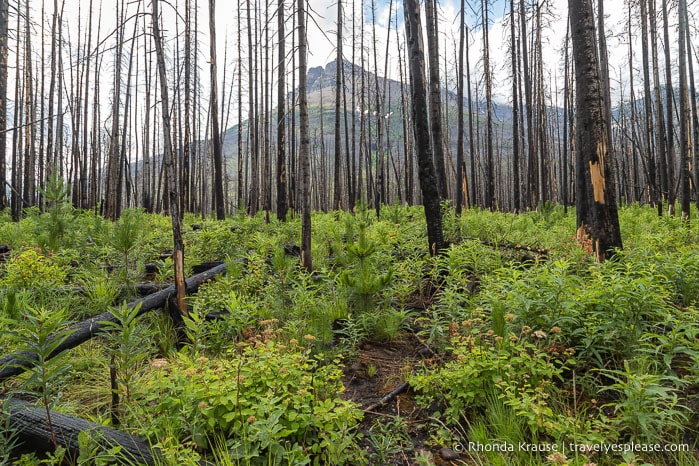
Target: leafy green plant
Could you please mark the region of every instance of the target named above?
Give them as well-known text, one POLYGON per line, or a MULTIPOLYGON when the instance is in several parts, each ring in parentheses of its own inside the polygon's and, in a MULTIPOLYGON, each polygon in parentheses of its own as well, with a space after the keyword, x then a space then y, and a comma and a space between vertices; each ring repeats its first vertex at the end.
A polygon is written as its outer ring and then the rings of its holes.
POLYGON ((542 340, 548 337, 542 332, 530 336, 525 332, 519 336, 511 334, 505 338, 495 335, 492 329, 484 333, 472 328, 472 322, 464 322, 461 329, 455 322, 450 329, 453 336, 453 360, 436 370, 426 369, 408 380, 417 393, 417 402, 424 406, 429 406, 436 402, 442 406, 445 423, 454 425, 470 413, 478 413, 487 407, 487 399, 482 393, 494 393, 521 414, 533 430, 551 430, 555 419, 547 400, 550 394, 555 394, 559 390, 555 382, 562 380, 561 375, 566 364, 572 364, 573 360, 560 361, 540 349, 543 343, 534 343, 529 339, 542 340), (526 406, 522 400, 529 400, 526 406))
POLYGON ((618 416, 614 421, 615 426, 621 432, 627 435, 629 440, 637 442, 660 443, 668 434, 682 430, 688 420, 689 411, 687 407, 682 405, 679 400, 677 385, 682 383, 677 377, 669 376, 663 376, 646 372, 642 366, 634 369, 629 362, 625 361, 623 370, 603 370, 599 371, 614 382, 610 385, 601 387, 600 392, 613 392, 619 399, 605 405, 613 410, 618 416))
POLYGON ((9 407, 9 399, 7 398, 0 401, 0 466, 7 466, 11 464, 12 456, 13 452, 19 443, 18 436, 20 432, 10 424, 9 407))
POLYGON ((155 278, 155 282, 163 284, 171 282, 174 280, 174 262, 171 257, 167 257, 163 262, 162 266, 158 267, 155 278))
POLYGON ((141 306, 141 302, 135 306, 129 306, 125 303, 120 306, 112 308, 110 312, 114 317, 115 321, 102 321, 105 330, 104 335, 107 339, 111 354, 110 377, 112 392, 112 420, 118 423, 123 411, 120 407, 121 393, 127 405, 132 402, 134 380, 141 363, 148 355, 147 346, 137 326, 137 319, 141 306))
POLYGON ((415 313, 407 309, 389 309, 378 310, 373 313, 360 315, 358 318, 358 322, 366 327, 366 333, 378 339, 390 341, 399 338, 405 331, 410 329, 410 324, 415 313))
POLYGON ((140 382, 139 407, 133 414, 140 419, 152 419, 143 432, 151 438, 161 438, 167 434, 203 447, 208 447, 215 434, 225 435, 232 454, 243 464, 273 464, 301 454, 308 462, 312 457, 323 464, 353 464, 360 452, 354 440, 356 435, 353 431, 361 415, 354 405, 338 398, 342 390, 341 371, 336 363, 320 364, 320 356, 314 357, 294 340, 284 344, 274 339, 275 331, 265 335, 266 342, 259 341, 252 346, 243 344, 236 350, 232 350, 225 359, 211 359, 201 356, 193 360, 182 354, 152 372, 140 382))
POLYGON ((125 464, 129 464, 128 460, 122 452, 122 446, 115 446, 105 450, 100 443, 101 434, 97 431, 81 431, 78 435, 79 454, 76 463, 80 466, 108 466, 116 463, 125 464))
POLYGON ((77 316, 79 318, 84 318, 90 315, 103 312, 115 303, 119 295, 119 290, 112 280, 105 276, 93 272, 80 277, 78 281, 83 288, 87 300, 85 312, 77 316))
POLYGON ((51 417, 51 408, 56 401, 57 389, 60 380, 72 367, 65 362, 66 351, 59 351, 59 346, 71 335, 72 331, 66 328, 68 324, 66 309, 49 310, 45 308, 34 308, 26 306, 22 322, 15 322, 13 330, 8 331, 10 338, 16 342, 21 351, 17 353, 20 360, 30 368, 30 377, 24 382, 25 390, 36 393, 41 400, 46 412, 46 418, 50 433, 50 440, 54 447, 58 448, 55 432, 51 417))
POLYGON ((19 459, 14 462, 13 465, 18 466, 33 466, 42 465, 59 466, 63 465, 66 460, 67 451, 63 446, 59 446, 52 452, 48 452, 41 460, 35 453, 22 454, 19 459))
POLYGON ((206 342, 208 334, 208 327, 202 307, 197 306, 192 309, 187 316, 183 318, 188 345, 191 350, 192 354, 197 355, 201 353, 206 347, 206 342))
MULTIPOLYGON (((483 414, 468 424, 468 432, 467 439, 477 445, 517 445, 521 442, 528 442, 531 438, 526 423, 515 411, 512 407, 507 406, 495 393, 486 394, 486 404, 483 414)), ((528 459, 521 451, 509 451, 505 448, 501 451, 485 452, 466 452, 471 456, 484 456, 487 464, 497 465, 518 464, 526 464, 528 459)), ((460 442, 464 444, 466 440, 461 438, 460 442)))
POLYGON ((408 433, 405 421, 401 418, 396 416, 382 419, 371 426, 368 433, 368 438, 372 451, 370 459, 377 464, 390 464, 394 457, 401 453, 412 450, 412 441, 408 433))
POLYGON ((24 291, 17 290, 13 288, 9 288, 0 294, 0 317, 6 317, 12 320, 16 320, 20 318, 22 310, 25 306, 27 302, 27 293, 24 291))
POLYGON ((34 249, 28 249, 23 251, 9 261, 5 267, 5 274, 4 283, 10 287, 17 289, 49 291, 64 285, 66 275, 65 271, 50 259, 42 255, 34 249))
POLYGON ((293 275, 296 269, 297 261, 288 256, 283 248, 276 248, 271 258, 271 266, 274 273, 276 284, 274 295, 277 301, 277 307, 281 310, 280 315, 282 319, 286 317, 287 311, 290 306, 290 302, 289 289, 293 275))

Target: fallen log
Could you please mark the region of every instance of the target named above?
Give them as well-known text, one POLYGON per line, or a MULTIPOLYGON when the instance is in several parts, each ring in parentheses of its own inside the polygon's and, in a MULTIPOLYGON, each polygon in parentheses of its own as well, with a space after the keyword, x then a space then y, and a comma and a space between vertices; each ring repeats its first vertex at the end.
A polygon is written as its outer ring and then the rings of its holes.
MULTIPOLYGON (((62 331, 50 337, 51 339, 62 338, 62 342, 51 355, 52 357, 66 350, 71 349, 93 338, 105 329, 103 322, 117 322, 111 312, 105 312, 101 314, 70 326, 64 331, 70 333, 66 338, 62 331)), ((0 358, 0 384, 11 377, 21 374, 32 367, 37 356, 29 353, 17 352, 0 358)), ((140 305, 139 316, 147 312, 164 307, 167 302, 175 293, 175 286, 171 285, 162 290, 126 304, 130 309, 140 305)), ((196 292, 200 285, 214 277, 226 273, 226 264, 224 263, 206 271, 195 275, 186 280, 186 293, 196 292)))
MULTIPOLYGON (((52 423, 56 436, 57 444, 66 448, 68 456, 72 458, 77 458, 80 451, 78 436, 80 432, 85 431, 89 433, 94 440, 99 451, 107 451, 115 447, 121 447, 119 457, 116 461, 120 464, 142 464, 151 465, 156 463, 156 455, 147 441, 132 435, 78 418, 51 410, 52 423)), ((25 447, 37 452, 52 451, 51 435, 49 426, 46 420, 46 412, 44 408, 20 399, 5 399, 5 405, 9 419, 9 428, 18 432, 19 448, 25 447)))
POLYGON ((502 242, 497 242, 485 240, 475 240, 486 246, 492 247, 496 249, 509 249, 517 251, 526 252, 533 254, 544 256, 548 256, 551 252, 549 249, 541 248, 518 244, 502 242))
MULTIPOLYGON (((145 282, 134 285, 135 294, 140 297, 143 297, 154 293, 163 290, 169 286, 165 284, 151 283, 145 282)), ((58 292, 74 294, 86 294, 89 290, 84 286, 78 286, 65 285, 52 288, 52 289, 58 292)), ((15 289, 9 288, 1 288, 0 292, 16 291, 15 289)), ((33 289, 24 287, 22 291, 33 289)), ((121 291, 122 295, 126 290, 122 289, 121 291)))
POLYGON ((410 386, 408 382, 404 382, 396 388, 382 398, 377 402, 363 409, 363 412, 371 412, 388 402, 395 398, 400 394, 404 393, 408 390, 410 386))
POLYGON ((210 262, 204 262, 200 264, 192 266, 192 272, 196 274, 220 265, 224 262, 220 261, 212 261, 210 262))

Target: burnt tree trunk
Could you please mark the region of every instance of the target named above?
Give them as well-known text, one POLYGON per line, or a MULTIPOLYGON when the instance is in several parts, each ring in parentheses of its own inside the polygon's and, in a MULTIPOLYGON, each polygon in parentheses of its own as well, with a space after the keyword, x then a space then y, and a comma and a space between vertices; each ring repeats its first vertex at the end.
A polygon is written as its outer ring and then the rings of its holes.
POLYGON ((622 246, 615 195, 615 189, 611 179, 607 179, 609 161, 607 145, 606 114, 604 110, 602 84, 595 42, 595 32, 591 0, 568 0, 575 69, 576 91, 577 146, 576 157, 577 176, 576 185, 577 228, 579 238, 588 236, 592 239, 597 261, 602 262, 622 246))
POLYGON ((457 215, 461 215, 464 192, 464 131, 464 52, 465 30, 465 1, 461 0, 461 7, 459 33, 458 67, 457 84, 458 123, 457 138, 457 168, 456 191, 456 199, 455 210, 457 215))
POLYGON ((159 21, 159 5, 158 0, 152 0, 152 19, 154 40, 160 85, 162 112, 163 138, 164 146, 163 161, 166 171, 166 178, 168 186, 170 210, 173 236, 173 255, 175 282, 175 302, 181 316, 187 315, 186 305, 184 301, 186 290, 184 272, 184 244, 181 231, 181 220, 179 211, 180 199, 177 178, 175 171, 175 157, 172 146, 169 99, 163 45, 159 21))
MULTIPOLYGON (((442 199, 448 199, 448 194, 443 139, 441 92, 439 66, 438 33, 435 0, 425 0, 425 6, 427 23, 426 28, 428 39, 429 73, 429 111, 432 136, 432 148, 434 159, 436 179, 439 194, 442 199)), ((427 112, 421 114, 420 118, 425 118, 427 112)))
POLYGON ((686 41, 688 25, 687 6, 686 0, 679 0, 679 88, 680 108, 679 112, 680 132, 680 194, 681 216, 682 220, 689 224, 690 214, 690 188, 689 184, 691 159, 691 139, 689 131, 689 114, 687 72, 687 46, 686 41))
MULTIPOLYGON (((66 448, 69 457, 77 458, 80 452, 79 436, 80 432, 86 431, 92 434, 101 450, 106 451, 116 446, 121 447, 119 464, 156 464, 156 456, 147 441, 138 437, 107 427, 61 413, 52 411, 51 415, 52 423, 55 429, 57 444, 66 448)), ((35 451, 50 451, 54 448, 50 441, 50 427, 47 422, 44 408, 22 400, 13 399, 8 401, 9 427, 18 431, 18 441, 35 451)))
POLYGON ((7 87, 8 65, 8 28, 7 24, 8 20, 9 0, 0 0, 0 155, 0 189, 0 210, 4 209, 7 205, 6 188, 7 178, 6 155, 6 137, 7 87))
POLYGON ((214 173, 213 188, 213 194, 216 216, 219 221, 225 219, 225 208, 223 190, 223 173, 222 150, 221 133, 219 129, 217 70, 215 14, 215 0, 209 0, 210 49, 211 98, 211 108, 213 160, 213 169, 214 173))
POLYGON ((300 134, 300 147, 301 189, 300 193, 301 199, 302 227, 301 254, 301 263, 308 272, 313 271, 311 248, 311 201, 310 168, 310 146, 309 121, 307 95, 307 45, 305 15, 305 0, 298 0, 297 4, 299 69, 299 112, 300 134))
POLYGON ((277 131, 277 216, 280 221, 285 221, 288 209, 287 194, 286 155, 286 129, 285 125, 286 117, 286 110, 285 105, 286 101, 285 64, 286 57, 285 48, 284 9, 284 0, 278 0, 278 8, 277 12, 278 20, 278 90, 277 131))
POLYGON ((424 117, 427 113, 427 108, 424 48, 423 44, 419 5, 418 0, 404 0, 404 9, 409 68, 411 85, 413 128, 415 139, 415 146, 418 160, 419 178, 427 225, 427 231, 430 253, 434 255, 447 247, 443 238, 442 217, 440 207, 440 194, 438 189, 430 144, 430 135, 428 123, 424 117))

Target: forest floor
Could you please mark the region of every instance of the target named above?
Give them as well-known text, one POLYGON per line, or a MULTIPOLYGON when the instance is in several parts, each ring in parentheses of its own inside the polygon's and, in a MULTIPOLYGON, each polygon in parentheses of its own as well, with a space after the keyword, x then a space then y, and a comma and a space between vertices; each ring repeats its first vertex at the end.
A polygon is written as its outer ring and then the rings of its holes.
POLYGON ((343 398, 354 402, 362 407, 365 415, 359 426, 359 432, 362 436, 360 444, 373 458, 385 453, 388 457, 380 464, 398 466, 414 466, 418 464, 414 458, 420 451, 438 466, 480 464, 472 461, 468 457, 455 451, 447 446, 440 446, 431 441, 430 426, 440 422, 430 415, 430 410, 420 407, 416 401, 414 393, 409 387, 382 404, 381 399, 403 385, 407 373, 412 372, 422 364, 428 366, 441 364, 441 357, 433 353, 413 334, 408 333, 403 339, 395 341, 382 341, 366 342, 361 345, 353 362, 345 367, 343 381, 345 388, 343 398), (376 443, 375 430, 393 430, 395 444, 403 447, 400 451, 395 449, 381 453, 381 445, 376 443))
POLYGON ((412 372, 424 359, 421 355, 420 343, 411 334, 399 340, 387 342, 378 341, 361 343, 354 361, 345 367, 343 381, 345 388, 344 398, 359 404, 364 410, 365 416, 358 429, 363 436, 362 447, 369 451, 375 450, 377 446, 371 442, 374 427, 377 423, 385 426, 399 419, 403 422, 404 432, 395 435, 406 434, 410 437, 404 439, 404 451, 395 453, 391 459, 391 465, 414 465, 412 458, 417 450, 430 450, 425 444, 430 439, 425 427, 429 422, 429 414, 415 403, 414 393, 409 389, 380 404, 381 399, 404 383, 406 375, 412 372))

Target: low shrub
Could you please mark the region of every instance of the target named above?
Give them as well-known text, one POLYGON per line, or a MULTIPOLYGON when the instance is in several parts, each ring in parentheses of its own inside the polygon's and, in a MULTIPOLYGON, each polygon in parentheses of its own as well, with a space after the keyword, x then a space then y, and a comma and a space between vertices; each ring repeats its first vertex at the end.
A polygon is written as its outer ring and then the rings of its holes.
POLYGON ((224 436, 231 456, 248 464, 276 464, 280 461, 290 464, 355 464, 361 453, 357 446, 354 429, 362 415, 355 405, 340 398, 343 387, 340 378, 342 374, 337 362, 323 364, 321 355, 315 356, 293 339, 287 345, 276 340, 271 332, 265 336, 266 341, 258 340, 250 344, 242 343, 225 358, 210 359, 202 356, 194 359, 181 354, 170 360, 156 360, 151 371, 141 381, 133 421, 145 426, 143 434, 154 440, 176 436, 180 441, 193 443, 200 448, 209 448, 219 434, 224 436))

